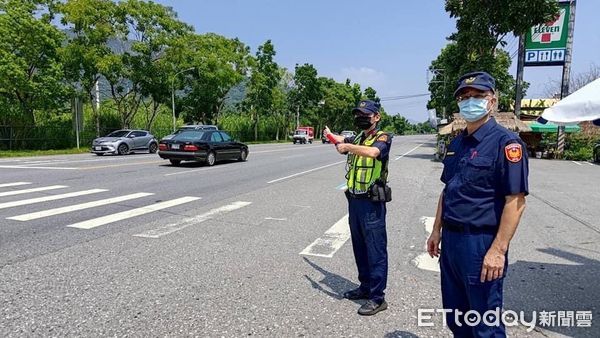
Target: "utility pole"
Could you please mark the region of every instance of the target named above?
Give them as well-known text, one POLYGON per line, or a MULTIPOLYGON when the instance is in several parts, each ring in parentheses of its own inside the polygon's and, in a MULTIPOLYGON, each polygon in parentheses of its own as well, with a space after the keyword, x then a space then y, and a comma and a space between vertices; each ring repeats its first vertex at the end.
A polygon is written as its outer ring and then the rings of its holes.
POLYGON ((523 77, 524 70, 525 52, 525 40, 523 35, 519 35, 518 53, 517 74, 515 90, 515 106, 514 104, 515 111, 516 118, 520 118, 521 112, 522 91, 523 77))
MULTIPOLYGON (((570 16, 568 26, 567 47, 566 45, 565 63, 563 67, 562 81, 560 98, 562 99, 569 95, 569 90, 570 74, 572 58, 572 49, 574 30, 575 19, 576 1, 572 0, 570 3, 570 16)), ((565 125, 559 125, 558 129, 557 144, 557 152, 556 157, 561 158, 564 151, 565 139, 565 125)))

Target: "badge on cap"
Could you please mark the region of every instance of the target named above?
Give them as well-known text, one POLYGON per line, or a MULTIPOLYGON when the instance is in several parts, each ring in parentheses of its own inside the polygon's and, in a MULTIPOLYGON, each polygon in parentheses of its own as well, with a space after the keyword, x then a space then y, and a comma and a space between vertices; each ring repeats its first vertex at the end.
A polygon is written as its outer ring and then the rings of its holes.
POLYGON ((467 84, 472 84, 476 79, 476 77, 471 77, 465 80, 466 85, 467 84))
POLYGON ((505 155, 507 160, 511 162, 515 163, 519 162, 522 158, 522 149, 521 145, 517 143, 512 143, 514 144, 510 144, 505 147, 505 155))
POLYGON ((366 102, 365 101, 361 101, 359 105, 359 107, 364 108, 366 106, 366 102))

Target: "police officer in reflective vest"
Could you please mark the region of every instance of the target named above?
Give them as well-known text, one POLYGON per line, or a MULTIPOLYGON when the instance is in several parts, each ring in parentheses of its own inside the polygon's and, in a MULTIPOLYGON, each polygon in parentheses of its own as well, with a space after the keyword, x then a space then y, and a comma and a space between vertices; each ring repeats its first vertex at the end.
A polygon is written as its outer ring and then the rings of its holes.
POLYGON ((516 230, 525 206, 525 197, 528 193, 528 161, 523 142, 516 134, 499 125, 490 115, 497 105, 495 90, 495 79, 486 72, 473 72, 460 77, 455 94, 461 115, 466 121, 466 129, 451 142, 447 150, 441 180, 445 185, 439 199, 433 231, 427 243, 428 254, 440 258, 442 300, 444 309, 453 311, 446 314, 447 325, 456 337, 506 337, 505 328, 500 319, 503 300, 503 280, 507 273, 509 244, 516 230), (481 320, 476 321, 478 314, 481 320))
MULTIPOLYGON (((388 134, 378 130, 377 125, 381 118, 379 104, 369 100, 363 100, 353 111, 356 127, 362 130, 357 136, 347 138, 337 135, 331 135, 337 142, 337 151, 342 154, 348 154, 347 169, 347 189, 346 194, 349 204, 349 222, 353 248, 360 284, 358 288, 344 293, 345 298, 353 300, 366 299, 366 303, 359 308, 358 313, 362 315, 373 315, 388 308, 384 298, 384 292, 387 283, 388 265, 386 223, 386 207, 385 203, 391 199, 391 192, 387 186, 387 168, 392 137, 388 134)), ((324 131, 326 137, 330 132, 327 127, 324 131)))

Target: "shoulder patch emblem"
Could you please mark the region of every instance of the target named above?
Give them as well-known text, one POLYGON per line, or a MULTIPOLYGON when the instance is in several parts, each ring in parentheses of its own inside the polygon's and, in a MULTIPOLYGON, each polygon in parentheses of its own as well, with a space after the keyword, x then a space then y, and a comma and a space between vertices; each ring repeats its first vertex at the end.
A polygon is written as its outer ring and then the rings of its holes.
POLYGON ((377 141, 380 142, 387 142, 388 138, 389 137, 385 134, 383 134, 377 138, 377 141))
POLYGON ((511 162, 515 163, 519 162, 522 158, 522 149, 521 144, 515 143, 514 143, 507 145, 505 148, 505 155, 507 160, 511 162))

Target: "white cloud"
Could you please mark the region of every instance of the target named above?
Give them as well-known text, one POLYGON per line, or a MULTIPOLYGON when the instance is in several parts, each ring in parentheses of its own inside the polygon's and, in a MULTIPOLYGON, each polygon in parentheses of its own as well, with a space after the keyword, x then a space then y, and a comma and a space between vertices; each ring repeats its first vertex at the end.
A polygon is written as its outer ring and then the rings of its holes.
POLYGON ((340 74, 337 80, 343 83, 348 77, 352 83, 356 83, 360 84, 362 89, 369 87, 374 88, 378 93, 384 91, 386 84, 386 77, 384 73, 369 67, 349 67, 340 69, 340 74))

